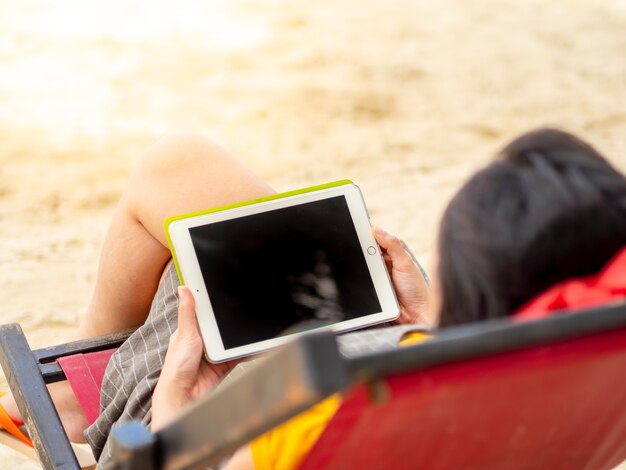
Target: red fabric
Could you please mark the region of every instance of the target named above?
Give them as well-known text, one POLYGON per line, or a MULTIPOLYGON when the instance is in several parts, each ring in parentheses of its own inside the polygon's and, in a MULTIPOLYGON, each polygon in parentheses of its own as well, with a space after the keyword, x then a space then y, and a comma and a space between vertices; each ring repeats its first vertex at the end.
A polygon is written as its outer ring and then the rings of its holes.
POLYGON ((514 319, 529 320, 541 318, 548 316, 555 310, 574 310, 606 304, 626 297, 626 248, 624 248, 597 274, 581 278, 564 281, 552 287, 528 303, 514 314, 514 319))
POLYGON ((401 470, 427 469, 514 470, 539 469, 562 470, 609 470, 626 459, 626 373, 626 328, 614 331, 498 355, 451 363, 387 377, 375 402, 367 386, 359 386, 349 392, 340 408, 304 462, 300 470, 386 469, 401 470))
POLYGON ((59 358, 57 361, 63 370, 74 393, 90 424, 91 424, 98 418, 100 410, 100 391, 106 367, 112 354, 116 351, 114 349, 85 354, 80 354, 59 358))

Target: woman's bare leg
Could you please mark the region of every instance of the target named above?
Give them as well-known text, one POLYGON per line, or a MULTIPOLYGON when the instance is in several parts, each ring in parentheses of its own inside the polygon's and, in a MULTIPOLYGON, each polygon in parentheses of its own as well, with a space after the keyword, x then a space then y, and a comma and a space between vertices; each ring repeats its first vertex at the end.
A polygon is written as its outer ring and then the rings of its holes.
MULTIPOLYGON (((133 172, 109 227, 103 246, 94 294, 86 314, 79 328, 77 339, 106 334, 141 325, 146 319, 164 269, 171 258, 163 227, 164 221, 171 216, 273 194, 272 189, 218 146, 206 138, 191 134, 177 134, 163 138, 152 146, 133 172)), ((63 382, 50 386, 50 390, 69 437, 74 441, 82 441, 87 422, 68 384, 63 382)), ((7 395, 0 401, 11 416, 20 416, 11 397, 7 395)))
POLYGON ((79 332, 80 337, 96 336, 141 325, 145 320, 164 268, 171 257, 163 226, 164 221, 171 216, 267 195, 273 192, 271 188, 210 140, 192 134, 179 134, 164 138, 151 147, 132 175, 115 213, 104 243, 94 295, 79 332))

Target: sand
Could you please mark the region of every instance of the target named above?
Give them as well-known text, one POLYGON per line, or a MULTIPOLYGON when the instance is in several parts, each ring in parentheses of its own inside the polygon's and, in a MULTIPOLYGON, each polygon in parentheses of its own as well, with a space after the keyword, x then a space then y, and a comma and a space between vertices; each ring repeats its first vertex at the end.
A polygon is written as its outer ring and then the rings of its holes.
MULTIPOLYGON (((400 236, 423 258, 432 250, 441 213, 453 192, 511 137, 542 124, 566 128, 590 140, 622 169, 626 169, 626 4, 625 0, 480 1, 336 0, 332 2, 239 0, 166 2, 61 0, 14 2, 3 6, 0 17, 0 295, 3 301, 2 322, 20 322, 34 348, 68 340, 84 312, 94 285, 98 256, 108 222, 132 165, 152 142, 172 131, 193 130, 214 138, 281 191, 351 177, 362 187, 375 223, 400 236)), ((38 467, 0 448, 0 466, 18 470, 38 467)))

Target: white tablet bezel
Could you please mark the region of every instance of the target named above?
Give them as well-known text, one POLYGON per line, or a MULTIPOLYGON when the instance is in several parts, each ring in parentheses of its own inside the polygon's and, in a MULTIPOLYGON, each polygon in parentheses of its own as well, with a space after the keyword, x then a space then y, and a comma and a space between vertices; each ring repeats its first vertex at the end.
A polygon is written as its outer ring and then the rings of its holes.
POLYGON ((399 306, 379 247, 373 236, 371 222, 361 192, 355 184, 346 184, 229 209, 172 221, 167 227, 172 249, 175 254, 180 276, 194 296, 196 307, 196 314, 207 357, 212 362, 217 363, 262 352, 283 344, 305 333, 296 333, 228 349, 224 347, 198 261, 192 242, 189 229, 194 227, 259 213, 339 196, 344 196, 367 264, 382 311, 359 318, 347 320, 315 329, 315 331, 330 330, 336 332, 343 332, 392 320, 399 316, 399 306))

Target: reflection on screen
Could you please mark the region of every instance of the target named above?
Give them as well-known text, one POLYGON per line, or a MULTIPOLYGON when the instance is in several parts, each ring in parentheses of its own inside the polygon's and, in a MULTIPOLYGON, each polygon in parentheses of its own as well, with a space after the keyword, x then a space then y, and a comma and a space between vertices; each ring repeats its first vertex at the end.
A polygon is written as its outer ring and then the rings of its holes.
POLYGON ((344 196, 340 196, 295 206, 211 224, 190 229, 190 234, 225 348, 232 348, 379 312, 381 308, 344 196))

